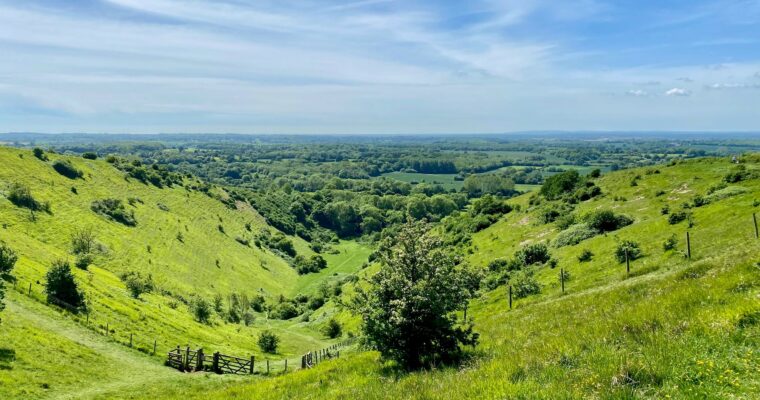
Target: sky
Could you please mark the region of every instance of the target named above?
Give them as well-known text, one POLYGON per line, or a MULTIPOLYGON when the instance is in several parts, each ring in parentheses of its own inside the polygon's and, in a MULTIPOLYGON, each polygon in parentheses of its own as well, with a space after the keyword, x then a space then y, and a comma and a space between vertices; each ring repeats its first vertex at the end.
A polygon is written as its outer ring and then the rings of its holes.
POLYGON ((0 0, 0 131, 119 133, 490 133, 540 130, 647 131, 760 131, 760 0, 312 0, 0 0))

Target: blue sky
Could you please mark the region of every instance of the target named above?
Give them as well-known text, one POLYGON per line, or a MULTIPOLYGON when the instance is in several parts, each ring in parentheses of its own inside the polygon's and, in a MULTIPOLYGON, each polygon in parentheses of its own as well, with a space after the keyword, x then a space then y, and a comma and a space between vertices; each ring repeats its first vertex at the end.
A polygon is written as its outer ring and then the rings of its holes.
POLYGON ((479 0, 457 1, 403 0, 286 1, 220 0, 0 0, 0 131, 77 132, 402 133, 481 133, 538 130, 760 130, 760 0, 618 0, 479 0))

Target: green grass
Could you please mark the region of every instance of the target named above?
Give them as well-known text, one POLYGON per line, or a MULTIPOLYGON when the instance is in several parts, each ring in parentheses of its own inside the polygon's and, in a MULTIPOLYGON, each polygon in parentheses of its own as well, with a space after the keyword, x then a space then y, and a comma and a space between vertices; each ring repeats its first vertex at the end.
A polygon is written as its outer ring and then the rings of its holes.
MULTIPOLYGON (((38 324, 39 313, 50 313, 44 303, 44 274, 52 261, 59 258, 75 260, 70 251, 70 236, 78 228, 89 227, 106 250, 99 254, 87 271, 74 268, 74 274, 89 303, 90 314, 64 318, 79 328, 78 335, 105 337, 116 348, 124 348, 132 338, 134 349, 128 352, 151 352, 155 340, 158 353, 155 357, 144 356, 148 367, 160 365, 166 351, 178 345, 204 348, 234 355, 263 357, 256 343, 258 333, 265 329, 273 329, 282 339, 278 354, 268 358, 297 357, 306 351, 323 347, 330 343, 319 331, 319 325, 301 322, 298 318, 290 321, 268 320, 263 313, 257 314, 251 326, 227 323, 215 315, 210 326, 196 322, 185 305, 177 297, 189 298, 196 294, 209 299, 216 294, 242 293, 250 296, 261 292, 273 299, 282 294, 290 296, 303 290, 312 290, 323 279, 336 279, 359 269, 370 251, 366 246, 348 242, 339 244, 340 254, 327 256, 328 268, 316 276, 299 276, 285 261, 270 251, 242 245, 235 240, 236 236, 250 237, 263 229, 272 229, 255 210, 246 206, 233 209, 202 193, 178 187, 161 189, 126 179, 124 174, 105 162, 50 154, 50 162, 38 161, 29 151, 0 148, 0 193, 5 194, 11 183, 18 182, 28 185, 37 200, 51 202, 52 214, 36 213, 33 221, 28 210, 16 207, 4 197, 0 197, 0 238, 18 252, 20 258, 13 272, 17 282, 2 317, 3 346, 26 360, 34 360, 37 354, 53 354, 70 343, 58 334, 57 325, 46 329, 38 324), (125 206, 135 212, 137 227, 128 227, 105 219, 90 210, 90 203, 95 199, 116 198, 126 201, 128 197, 138 198, 143 202, 125 206), (151 274, 159 289, 138 299, 131 298, 118 276, 128 270, 151 274), (84 173, 84 179, 70 180, 52 170, 51 162, 59 158, 67 158, 84 173), (253 232, 246 231, 245 223, 251 223, 253 232), (159 209, 158 203, 168 206, 168 211, 159 209), (177 232, 182 232, 184 241, 177 240, 177 232)), ((56 388, 65 391, 68 385, 97 385, 104 372, 112 370, 109 359, 98 352, 87 351, 73 350, 72 362, 86 361, 87 368, 73 367, 70 379, 55 383, 56 388)), ((27 366, 16 361, 7 369, 0 370, 4 382, 15 382, 12 393, 35 393, 42 383, 26 378, 34 373, 44 381, 54 372, 35 372, 34 363, 27 366)), ((292 237, 299 253, 311 254, 306 241, 292 237)), ((1 385, 0 398, 4 398, 9 386, 1 385)))
MULTIPOLYGON (((760 240, 755 239, 750 214, 760 211, 754 201, 760 198, 760 179, 736 183, 730 195, 693 210, 692 260, 683 257, 686 222, 671 226, 659 210, 666 204, 674 211, 721 180, 732 165, 723 159, 700 159, 660 168, 660 174, 646 174, 651 168, 607 173, 597 182, 605 195, 577 206, 578 214, 609 207, 636 220, 631 226, 550 252, 572 276, 562 295, 557 278, 559 270, 535 266, 542 293, 515 301, 510 311, 504 285, 483 295, 469 306, 481 339, 468 364, 402 375, 378 360, 378 353, 357 351, 312 369, 269 379, 224 377, 205 374, 184 375, 157 366, 158 360, 129 349, 19 293, 25 286, 11 291, 0 334, 0 397, 54 397, 218 399, 235 398, 411 398, 418 399, 493 398, 567 399, 574 398, 624 399, 641 398, 757 398, 760 394, 760 326, 758 322, 760 287, 760 240), (617 239, 633 239, 641 244, 645 257, 633 262, 630 277, 612 255, 617 239), (64 366, 49 355, 64 345, 73 350, 65 357, 74 367, 58 376, 53 372, 64 366), (661 243, 673 233, 681 240, 677 251, 664 252, 661 243), (576 256, 585 248, 595 253, 592 262, 580 263, 576 256), (106 367, 115 357, 124 359, 113 365, 128 372, 119 377, 106 367), (641 175, 637 186, 629 185, 634 176, 641 175), (12 348, 16 361, 6 361, 12 348), (49 390, 39 386, 47 381, 49 390)), ((89 293, 95 293, 107 316, 130 312, 132 323, 161 327, 172 340, 181 332, 217 346, 244 346, 241 338, 259 329, 221 324, 205 330, 187 317, 187 312, 166 307, 162 296, 150 295, 138 303, 123 298, 123 288, 106 266, 92 268, 92 278, 78 272, 89 293), (152 320, 163 316, 179 326, 176 331, 152 320)), ((485 265, 494 258, 510 256, 524 244, 550 241, 559 232, 554 225, 540 225, 526 194, 510 201, 523 207, 473 237, 472 253, 466 257, 469 264, 485 265)), ((286 336, 286 353, 323 343, 317 329, 331 315, 336 315, 353 332, 359 321, 330 303, 313 314, 310 324, 282 320, 274 326, 286 336)), ((357 271, 370 249, 354 242, 345 242, 336 247, 345 251, 329 256, 329 268, 318 275, 295 278, 289 290, 311 291, 322 281, 357 271)), ((8 227, 28 237, 21 248, 58 249, 42 241, 33 225, 8 227)), ((31 276, 42 267, 33 252, 26 252, 18 272, 31 276)), ((370 274, 377 266, 371 266, 358 274, 370 274)), ((13 243, 7 230, 1 238, 13 243)))

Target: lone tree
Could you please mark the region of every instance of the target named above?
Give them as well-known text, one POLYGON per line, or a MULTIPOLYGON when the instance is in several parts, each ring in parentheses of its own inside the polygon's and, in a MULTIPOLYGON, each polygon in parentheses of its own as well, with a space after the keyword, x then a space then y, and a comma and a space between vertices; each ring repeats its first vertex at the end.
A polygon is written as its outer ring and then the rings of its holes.
POLYGON ((460 320, 455 312, 464 309, 468 301, 474 296, 480 281, 480 274, 466 266, 459 263, 459 259, 445 250, 442 240, 429 232, 429 225, 423 222, 408 221, 397 235, 385 239, 378 250, 378 259, 381 264, 381 270, 369 279, 371 286, 366 290, 360 289, 350 307, 362 316, 362 330, 369 343, 379 351, 384 359, 394 360, 401 366, 410 370, 426 367, 436 362, 448 363, 459 359, 462 354, 461 345, 475 345, 479 335, 474 332, 472 324, 460 320))
POLYGON ((85 299, 83 293, 81 293, 77 285, 69 264, 67 261, 59 260, 54 262, 46 275, 46 285, 45 289, 47 296, 47 301, 56 304, 62 304, 75 311, 82 309, 85 305, 85 299))
POLYGON ((264 330, 266 331, 261 332, 258 339, 258 346, 263 352, 272 354, 276 353, 280 340, 279 336, 268 330, 264 330))
POLYGON ((11 272, 18 258, 15 252, 4 242, 0 240, 0 312, 5 308, 4 301, 5 290, 4 281, 11 278, 11 272))

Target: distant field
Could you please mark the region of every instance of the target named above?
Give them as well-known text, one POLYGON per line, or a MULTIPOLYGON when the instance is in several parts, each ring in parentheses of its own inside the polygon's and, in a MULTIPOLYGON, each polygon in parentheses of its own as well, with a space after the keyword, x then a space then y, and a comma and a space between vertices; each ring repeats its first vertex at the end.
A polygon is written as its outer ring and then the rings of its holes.
POLYGON ((455 174, 427 174, 419 173, 397 172, 393 172, 385 174, 381 176, 404 182, 413 183, 418 183, 439 184, 447 189, 454 189, 458 190, 463 186, 463 182, 454 180, 455 174))

